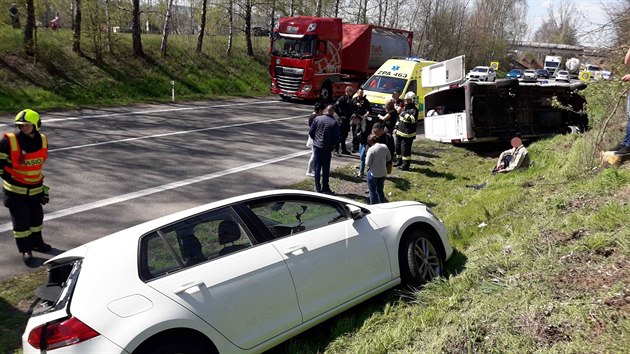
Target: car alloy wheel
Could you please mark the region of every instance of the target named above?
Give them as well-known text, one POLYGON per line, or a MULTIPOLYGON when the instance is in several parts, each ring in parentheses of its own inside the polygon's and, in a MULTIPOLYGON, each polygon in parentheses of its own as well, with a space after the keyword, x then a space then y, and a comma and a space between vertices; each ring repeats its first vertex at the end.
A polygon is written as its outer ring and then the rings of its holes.
POLYGON ((437 243, 434 237, 422 231, 414 231, 404 237, 401 244, 400 255, 401 274, 403 285, 420 286, 429 282, 437 277, 441 277, 444 272, 444 261, 438 249, 437 243))

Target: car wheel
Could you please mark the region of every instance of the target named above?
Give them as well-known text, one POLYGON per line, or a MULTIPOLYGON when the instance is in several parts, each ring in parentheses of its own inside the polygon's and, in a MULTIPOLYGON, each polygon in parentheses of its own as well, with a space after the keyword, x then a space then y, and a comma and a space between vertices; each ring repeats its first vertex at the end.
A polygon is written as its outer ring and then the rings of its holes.
POLYGON ((439 251, 440 250, 438 242, 435 237, 419 230, 413 230, 404 236, 401 242, 401 246, 399 252, 399 258, 402 284, 416 287, 423 285, 444 274, 444 261, 443 257, 439 251))

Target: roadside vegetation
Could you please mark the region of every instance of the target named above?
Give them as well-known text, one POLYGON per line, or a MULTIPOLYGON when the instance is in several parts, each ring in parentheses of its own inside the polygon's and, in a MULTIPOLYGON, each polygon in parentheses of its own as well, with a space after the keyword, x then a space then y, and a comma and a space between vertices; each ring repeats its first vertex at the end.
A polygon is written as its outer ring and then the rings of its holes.
POLYGON ((17 112, 27 107, 36 110, 64 109, 90 106, 117 105, 141 102, 168 102, 172 100, 171 81, 174 81, 175 102, 232 96, 256 96, 268 94, 268 37, 254 37, 254 57, 246 56, 245 42, 242 37, 235 37, 231 56, 225 56, 226 38, 222 36, 206 36, 206 47, 202 53, 195 53, 196 36, 170 36, 169 55, 164 57, 159 53, 161 36, 148 34, 143 37, 145 57, 139 58, 130 54, 131 39, 128 33, 115 33, 111 53, 102 53, 99 61, 92 55, 91 41, 84 41, 82 55, 71 51, 72 31, 64 28, 54 31, 44 28, 38 31, 36 56, 31 58, 22 52, 22 32, 0 23, 0 108, 2 112, 17 112))
MULTIPOLYGON (((469 352, 490 353, 626 353, 630 342, 630 218, 630 167, 600 167, 599 150, 617 142, 623 133, 625 122, 622 94, 625 88, 620 82, 592 83, 585 92, 592 129, 584 134, 562 135, 527 143, 534 164, 529 170, 494 176, 489 173, 504 144, 460 147, 421 140, 414 144, 414 161, 411 172, 394 171, 386 183, 385 192, 390 200, 417 200, 428 204, 445 222, 456 250, 448 265, 448 276, 419 290, 401 289, 387 292, 273 349, 272 353, 455 353, 469 352)), ((27 320, 27 312, 34 301, 33 290, 45 278, 42 270, 0 283, 0 353, 19 352, 21 334, 27 320)), ((355 177, 356 167, 348 166, 332 173, 331 187, 338 193, 362 201, 366 200, 366 183, 355 177)), ((306 180, 292 187, 312 190, 312 180, 306 180)))

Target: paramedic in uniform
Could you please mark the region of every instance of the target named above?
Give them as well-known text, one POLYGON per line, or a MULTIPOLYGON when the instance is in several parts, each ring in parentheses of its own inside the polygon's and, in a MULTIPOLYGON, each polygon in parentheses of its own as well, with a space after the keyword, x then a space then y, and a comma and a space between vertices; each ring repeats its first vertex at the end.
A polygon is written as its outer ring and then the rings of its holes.
POLYGON ((397 160, 396 165, 402 170, 408 171, 410 169, 411 157, 411 148, 416 136, 417 123, 418 119, 418 110, 414 103, 415 96, 414 92, 409 91, 404 95, 405 106, 399 118, 397 127, 394 131, 396 138, 396 150, 397 160))
POLYGON ((43 184, 44 177, 42 173, 43 165, 47 158, 48 147, 46 135, 40 134, 41 121, 38 113, 27 108, 15 116, 15 124, 18 129, 18 133, 5 133, 0 142, 0 166, 2 173, 4 197, 4 205, 9 209, 13 226, 13 234, 15 238, 18 250, 22 255, 23 261, 29 266, 32 260, 32 251, 47 252, 51 250, 51 246, 45 243, 42 238, 43 220, 43 210, 42 205, 48 203, 48 190, 43 184))

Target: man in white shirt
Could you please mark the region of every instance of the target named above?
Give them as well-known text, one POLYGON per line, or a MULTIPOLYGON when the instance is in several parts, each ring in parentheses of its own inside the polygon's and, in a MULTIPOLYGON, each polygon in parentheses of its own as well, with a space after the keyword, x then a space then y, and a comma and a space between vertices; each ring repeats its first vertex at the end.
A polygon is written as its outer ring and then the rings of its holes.
POLYGON ((520 137, 516 135, 511 141, 512 149, 509 149, 502 152, 492 173, 506 173, 514 170, 520 168, 525 168, 529 166, 530 162, 530 158, 527 150, 524 146, 520 137))
POLYGON ((391 153, 386 145, 378 142, 379 138, 373 133, 368 136, 368 143, 370 147, 367 152, 366 157, 366 165, 368 169, 367 178, 369 193, 369 198, 370 204, 376 204, 386 202, 384 194, 384 184, 387 173, 387 162, 391 161, 391 153))

